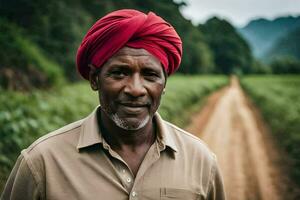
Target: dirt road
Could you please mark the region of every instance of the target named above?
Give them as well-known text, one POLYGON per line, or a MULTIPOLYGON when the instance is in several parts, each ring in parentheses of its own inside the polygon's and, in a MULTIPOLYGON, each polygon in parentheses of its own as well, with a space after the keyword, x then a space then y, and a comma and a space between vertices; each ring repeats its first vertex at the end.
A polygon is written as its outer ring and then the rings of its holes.
POLYGON ((201 112, 195 115, 192 122, 186 129, 204 140, 216 155, 223 175, 228 200, 267 200, 296 199, 298 191, 292 185, 284 173, 282 156, 282 152, 278 151, 274 142, 261 120, 258 114, 246 98, 240 87, 237 79, 233 78, 230 85, 222 90, 215 93, 208 100, 207 105, 203 108, 201 112))

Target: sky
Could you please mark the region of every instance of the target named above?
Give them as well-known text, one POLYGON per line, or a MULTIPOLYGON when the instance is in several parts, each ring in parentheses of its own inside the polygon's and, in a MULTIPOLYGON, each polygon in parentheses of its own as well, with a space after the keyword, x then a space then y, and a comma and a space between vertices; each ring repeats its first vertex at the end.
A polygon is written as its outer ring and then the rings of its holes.
POLYGON ((229 21, 234 25, 238 27, 242 27, 246 25, 249 21, 253 19, 260 18, 273 19, 279 16, 287 16, 285 15, 300 16, 300 0, 183 0, 189 5, 181 10, 182 14, 188 19, 191 19, 194 24, 204 23, 208 19, 213 16, 218 16, 229 21))

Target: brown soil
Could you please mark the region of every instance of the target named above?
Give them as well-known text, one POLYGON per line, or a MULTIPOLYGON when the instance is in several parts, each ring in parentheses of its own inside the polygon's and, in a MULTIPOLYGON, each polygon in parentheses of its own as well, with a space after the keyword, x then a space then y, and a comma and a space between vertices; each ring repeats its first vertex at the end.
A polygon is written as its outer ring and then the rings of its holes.
POLYGON ((220 168, 223 175, 227 199, 232 200, 276 200, 297 199, 300 194, 299 188, 295 187, 287 177, 284 157, 282 152, 276 148, 276 144, 261 118, 257 110, 246 97, 239 85, 237 78, 233 77, 229 86, 215 93, 208 98, 207 105, 198 113, 193 116, 192 122, 186 129, 204 140, 215 154, 217 155, 220 168))

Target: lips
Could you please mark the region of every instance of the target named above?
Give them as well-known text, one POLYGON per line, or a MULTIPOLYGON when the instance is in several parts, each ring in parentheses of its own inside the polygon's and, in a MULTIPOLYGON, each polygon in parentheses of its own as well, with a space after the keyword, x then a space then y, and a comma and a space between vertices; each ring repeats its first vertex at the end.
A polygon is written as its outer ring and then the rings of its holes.
POLYGON ((137 102, 139 103, 125 102, 120 102, 118 103, 124 106, 133 107, 144 107, 150 105, 147 103, 141 103, 137 102))
POLYGON ((122 111, 128 114, 135 114, 133 115, 139 114, 145 111, 147 108, 149 104, 145 103, 138 103, 124 102, 120 102, 119 104, 122 111))

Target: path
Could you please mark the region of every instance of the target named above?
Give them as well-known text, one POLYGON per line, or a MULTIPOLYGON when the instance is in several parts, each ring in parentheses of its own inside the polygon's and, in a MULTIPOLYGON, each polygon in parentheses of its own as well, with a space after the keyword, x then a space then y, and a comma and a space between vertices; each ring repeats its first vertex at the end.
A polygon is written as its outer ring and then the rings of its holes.
POLYGON ((216 155, 223 175, 226 188, 227 198, 230 200, 269 200, 296 199, 294 192, 287 192, 294 190, 287 179, 283 174, 280 165, 281 160, 279 155, 283 155, 275 147, 273 140, 261 121, 258 114, 245 97, 236 78, 231 78, 231 85, 217 92, 210 97, 207 104, 202 111, 194 116, 191 124, 186 129, 204 140, 216 155))

